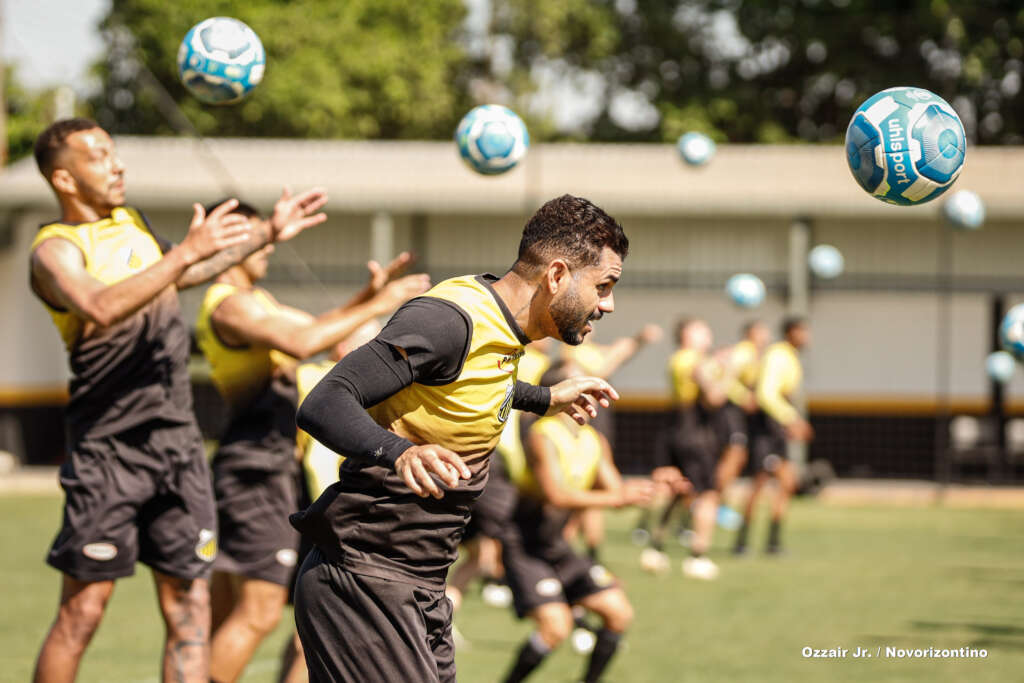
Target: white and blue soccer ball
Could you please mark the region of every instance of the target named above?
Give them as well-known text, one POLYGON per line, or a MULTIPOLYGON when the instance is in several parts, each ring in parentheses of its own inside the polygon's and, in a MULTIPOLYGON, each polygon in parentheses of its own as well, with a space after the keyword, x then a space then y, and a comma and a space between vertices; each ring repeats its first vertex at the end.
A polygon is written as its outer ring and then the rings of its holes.
POLYGON ((1002 348, 1018 360, 1024 359, 1024 304, 1018 304, 1010 309, 1003 318, 999 328, 999 337, 1002 348))
POLYGON ((742 308, 755 308, 763 302, 766 290, 763 281, 755 275, 747 273, 741 273, 732 276, 726 283, 726 292, 731 301, 742 308))
POLYGON ((1016 366, 1016 362, 1013 356, 1005 351, 995 351, 987 356, 985 365, 987 374, 992 381, 1005 384, 1011 380, 1015 371, 1016 366))
POLYGON ((900 205, 914 205, 929 201, 945 192, 954 182, 962 170, 966 152, 966 139, 963 124, 953 108, 942 98, 927 90, 914 87, 897 87, 881 91, 865 101, 854 113, 846 133, 846 149, 848 164, 856 180, 868 193, 885 202, 900 205))
POLYGON ((484 175, 494 175, 503 173, 513 168, 525 155, 529 147, 529 135, 526 127, 521 118, 510 109, 501 105, 489 104, 475 107, 462 118, 455 132, 455 141, 462 159, 474 170, 484 175))
POLYGON ((983 225, 986 213, 984 204, 980 197, 974 192, 969 190, 958 190, 950 195, 943 203, 942 212, 945 219, 954 228, 964 230, 977 230, 983 225))
POLYGON ((714 156, 716 149, 715 144, 711 138, 703 133, 690 131, 684 134, 677 140, 677 148, 682 159, 688 164, 694 166, 704 165, 714 156))
POLYGON ((837 277, 843 272, 845 262, 842 253, 834 246, 827 244, 820 244, 811 249, 808 255, 808 260, 809 266, 812 271, 817 277, 825 279, 831 279, 837 277))
POLYGON ((202 102, 209 104, 230 104, 242 100, 263 78, 266 60, 263 45, 254 31, 242 21, 228 17, 212 17, 192 27, 185 36, 178 50, 177 61, 180 79, 187 89, 202 102))

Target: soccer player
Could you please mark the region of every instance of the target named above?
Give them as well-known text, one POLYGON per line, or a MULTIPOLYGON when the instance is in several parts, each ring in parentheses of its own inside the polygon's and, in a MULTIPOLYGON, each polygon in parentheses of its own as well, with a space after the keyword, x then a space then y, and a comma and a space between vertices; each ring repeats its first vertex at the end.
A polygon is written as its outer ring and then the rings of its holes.
MULTIPOLYGON (((704 320, 685 319, 677 325, 678 350, 669 359, 669 372, 675 409, 672 425, 662 436, 656 452, 659 468, 678 467, 689 486, 684 496, 678 495, 663 515, 660 526, 652 534, 652 548, 660 553, 672 506, 684 498, 692 499, 693 537, 690 544, 690 556, 683 561, 683 573, 693 578, 714 579, 718 574, 718 566, 705 555, 710 546, 716 518, 718 499, 715 483, 715 471, 721 450, 717 412, 726 401, 720 375, 708 355, 713 342, 711 329, 704 320)), ((656 569, 659 563, 651 562, 652 553, 646 553, 641 562, 656 569)))
POLYGON ((444 593, 445 578, 475 500, 486 484, 489 458, 512 408, 545 414, 567 411, 580 421, 618 396, 606 380, 574 377, 547 389, 517 381, 517 365, 527 342, 549 336, 576 345, 592 330, 591 322, 614 310, 613 288, 621 274, 629 243, 620 225, 597 206, 582 198, 564 195, 546 203, 526 222, 517 259, 505 276, 471 275, 447 280, 400 308, 377 338, 340 361, 303 402, 298 415, 298 426, 345 458, 340 479, 309 508, 291 519, 317 546, 304 563, 296 585, 295 612, 311 680, 409 681, 455 680, 450 603, 444 593))
POLYGON ((761 364, 761 356, 770 339, 770 331, 762 321, 754 320, 743 325, 740 341, 714 354, 722 369, 728 401, 723 405, 720 412, 722 431, 720 439, 724 446, 716 473, 716 489, 721 496, 742 470, 748 459, 749 422, 759 410, 755 393, 761 364))
MULTIPOLYGON (((427 275, 411 275, 377 287, 372 283, 350 303, 318 316, 282 304, 257 283, 266 275, 272 243, 221 274, 207 290, 198 314, 196 329, 198 344, 211 367, 211 380, 229 408, 229 421, 211 463, 219 533, 219 550, 212 583, 213 621, 210 670, 211 680, 221 683, 237 680, 262 640, 276 627, 288 597, 288 589, 297 559, 298 535, 288 522, 288 515, 298 510, 295 414, 298 404, 294 370, 299 361, 331 348, 372 318, 387 313, 430 286, 427 275)), ((253 206, 241 202, 231 212, 245 217, 254 228, 264 220, 253 206)))
MULTIPOLYGON (((518 617, 529 616, 537 625, 537 630, 526 639, 504 680, 509 683, 525 680, 570 634, 574 621, 570 605, 579 605, 601 616, 603 627, 599 632, 583 679, 588 683, 596 682, 607 667, 633 617, 632 606, 610 573, 591 559, 575 553, 564 536, 564 528, 572 510, 647 503, 654 490, 651 481, 636 480, 624 483, 614 464, 608 440, 590 425, 579 425, 565 414, 533 420, 524 443, 529 467, 514 481, 519 494, 509 527, 502 535, 503 558, 518 617)), ((570 363, 561 361, 544 374, 541 385, 549 386, 578 374, 570 363)))
POLYGON ((788 504, 797 484, 794 468, 787 454, 787 439, 806 442, 813 438, 813 429, 792 404, 792 399, 799 391, 803 375, 798 353, 810 342, 810 331, 805 319, 790 316, 782 322, 783 339, 768 347, 765 351, 755 397, 761 410, 756 414, 751 435, 751 455, 755 478, 743 512, 744 520, 737 536, 734 552, 740 554, 746 552, 749 528, 758 495, 770 477, 774 477, 779 485, 772 508, 770 530, 765 552, 772 554, 781 552, 781 526, 788 504))
POLYGON ((109 135, 91 120, 71 119, 56 122, 39 135, 34 150, 39 170, 54 190, 61 209, 61 220, 40 228, 31 248, 31 287, 51 315, 68 350, 71 370, 70 399, 66 411, 70 456, 61 469, 61 484, 66 494, 63 523, 46 560, 63 573, 59 609, 36 660, 35 681, 72 681, 84 652, 99 625, 117 579, 134 573, 136 560, 151 566, 166 628, 163 674, 165 680, 208 681, 209 596, 207 578, 216 550, 216 520, 204 447, 194 416, 188 375, 189 335, 179 309, 177 290, 203 283, 270 241, 287 239, 326 218, 315 213, 327 198, 321 190, 281 196, 271 221, 255 229, 240 216, 229 214, 237 202, 230 200, 208 214, 197 204, 187 235, 177 247, 155 236, 139 212, 125 205, 125 168, 109 135))

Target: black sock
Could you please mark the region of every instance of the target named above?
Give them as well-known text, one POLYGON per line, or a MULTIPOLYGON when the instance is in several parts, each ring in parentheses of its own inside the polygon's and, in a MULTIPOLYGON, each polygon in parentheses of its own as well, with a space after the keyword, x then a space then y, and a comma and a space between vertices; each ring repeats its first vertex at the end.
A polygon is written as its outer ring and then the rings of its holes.
POLYGON ((770 525, 768 544, 768 548, 777 549, 780 545, 780 534, 781 520, 773 519, 770 525))
POLYGON ((744 548, 747 544, 747 538, 749 527, 748 521, 745 518, 737 533, 735 548, 744 548))
POLYGON ((598 556, 599 554, 599 547, 594 545, 588 545, 587 549, 587 553, 590 559, 595 562, 599 562, 598 556))
POLYGON ((523 680, 535 669, 539 666, 551 650, 543 641, 537 632, 533 632, 520 649, 516 660, 512 668, 505 677, 505 683, 516 683, 523 680))
POLYGON ((612 658, 616 652, 621 640, 622 634, 611 631, 603 627, 597 634, 595 646, 589 661, 584 681, 588 683, 597 683, 612 658))

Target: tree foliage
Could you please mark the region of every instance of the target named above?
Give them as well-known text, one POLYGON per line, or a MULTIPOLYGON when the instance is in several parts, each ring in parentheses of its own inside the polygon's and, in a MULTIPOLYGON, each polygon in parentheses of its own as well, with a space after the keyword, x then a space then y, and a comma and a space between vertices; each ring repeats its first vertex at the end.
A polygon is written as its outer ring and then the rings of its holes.
POLYGON ((435 0, 409 3, 404 0, 347 0, 338 3, 315 0, 202 0, 115 0, 102 26, 108 49, 106 58, 98 67, 105 88, 92 104, 101 123, 117 132, 172 133, 181 121, 174 104, 202 134, 298 137, 398 138, 449 137, 468 102, 464 83, 467 61, 458 39, 465 10, 462 0, 435 0), (176 54, 181 40, 190 27, 209 16, 233 16, 247 23, 261 38, 269 57, 264 81, 241 104, 221 107, 205 106, 187 93, 177 77, 176 54))

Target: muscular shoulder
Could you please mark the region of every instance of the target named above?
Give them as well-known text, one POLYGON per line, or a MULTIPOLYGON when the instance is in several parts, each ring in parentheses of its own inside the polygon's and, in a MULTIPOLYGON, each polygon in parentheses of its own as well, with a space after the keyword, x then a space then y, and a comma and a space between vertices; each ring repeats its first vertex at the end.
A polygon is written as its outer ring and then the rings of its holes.
POLYGON ((444 384, 455 380, 459 375, 468 351, 471 334, 471 324, 468 314, 456 304, 448 300, 427 296, 411 299, 398 310, 378 336, 378 340, 396 348, 402 349, 408 359, 416 381, 425 384, 444 384))

